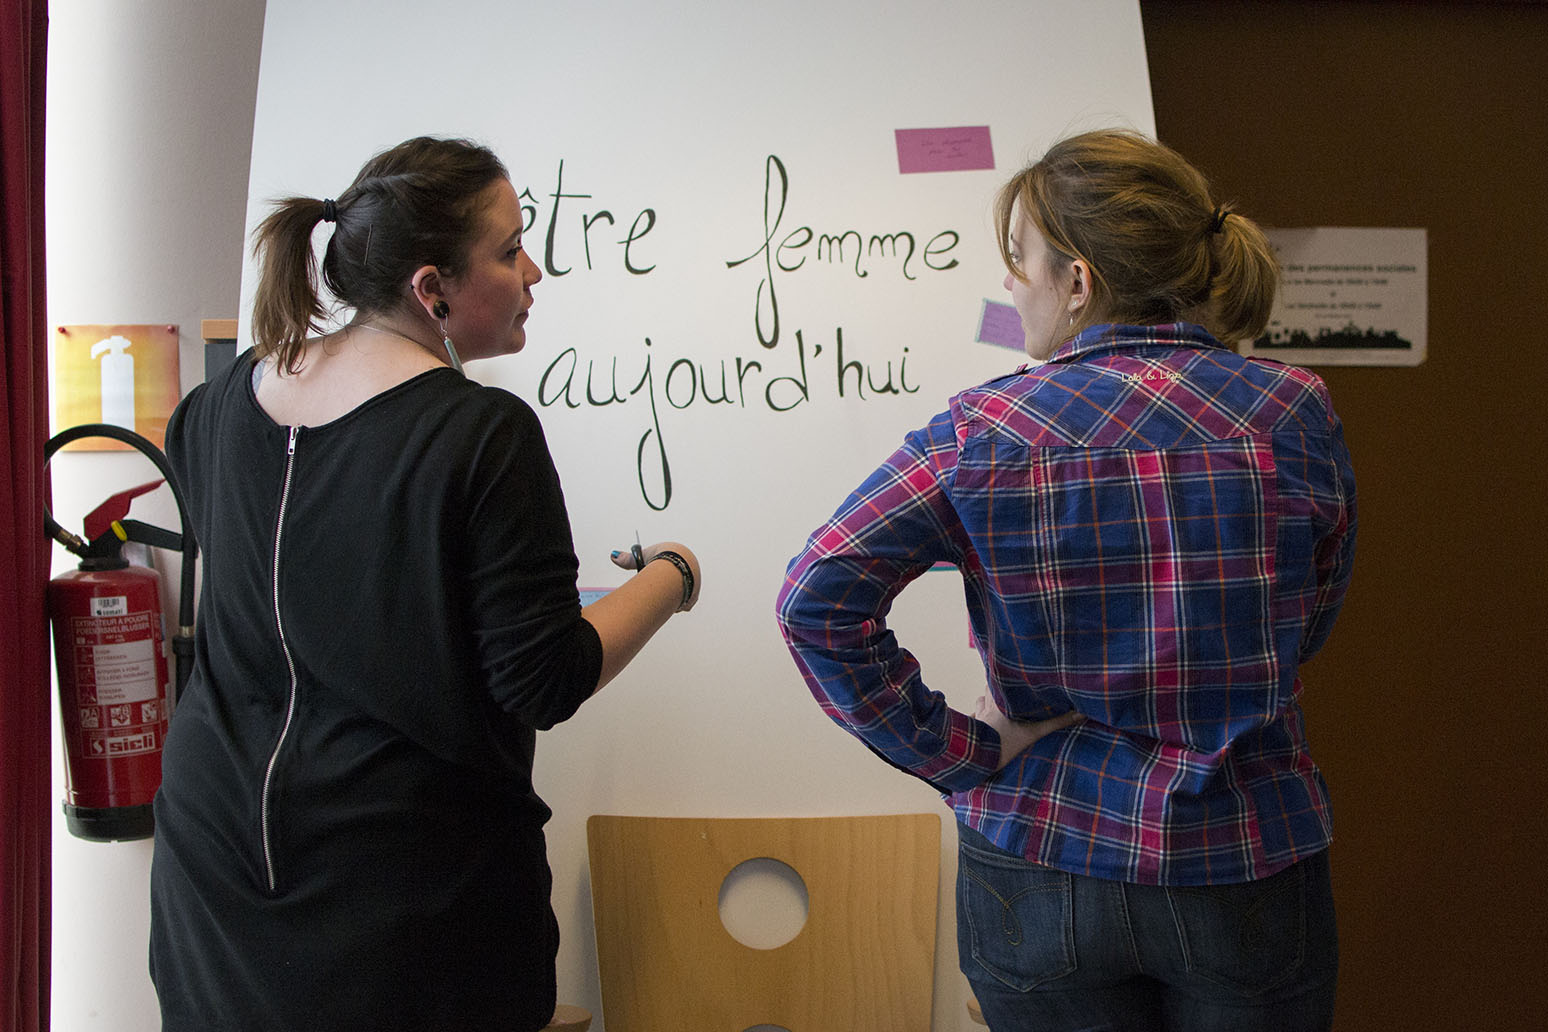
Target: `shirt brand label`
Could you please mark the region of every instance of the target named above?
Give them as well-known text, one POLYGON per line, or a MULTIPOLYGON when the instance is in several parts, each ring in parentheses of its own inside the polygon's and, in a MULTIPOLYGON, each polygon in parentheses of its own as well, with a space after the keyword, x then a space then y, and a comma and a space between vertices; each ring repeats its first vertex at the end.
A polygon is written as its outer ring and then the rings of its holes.
POLYGON ((1144 373, 1127 373, 1124 378, 1126 383, 1136 385, 1156 384, 1166 382, 1176 382, 1182 380, 1182 374, 1176 371, 1150 370, 1144 373))

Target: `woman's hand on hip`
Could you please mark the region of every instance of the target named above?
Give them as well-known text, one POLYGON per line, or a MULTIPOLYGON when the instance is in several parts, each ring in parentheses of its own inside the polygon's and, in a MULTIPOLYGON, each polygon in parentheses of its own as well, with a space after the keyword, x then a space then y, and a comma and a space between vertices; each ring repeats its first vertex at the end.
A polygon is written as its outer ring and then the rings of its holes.
POLYGON ((974 714, 975 718, 993 727, 1000 736, 1001 748, 997 771, 1003 768, 1017 756, 1046 735, 1069 727, 1084 720, 1082 715, 1073 710, 1058 716, 1039 721, 1021 721, 1012 719, 1001 711, 987 693, 979 697, 974 714))

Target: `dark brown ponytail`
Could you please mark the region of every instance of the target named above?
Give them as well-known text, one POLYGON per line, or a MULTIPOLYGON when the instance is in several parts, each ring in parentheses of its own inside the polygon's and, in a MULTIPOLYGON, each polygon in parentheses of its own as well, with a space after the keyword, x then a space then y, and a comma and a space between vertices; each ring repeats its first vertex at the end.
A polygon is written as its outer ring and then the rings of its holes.
POLYGON ((326 213, 337 218, 321 264, 322 284, 339 304, 362 313, 388 313, 406 302, 406 287, 416 269, 431 264, 450 277, 464 272, 468 251, 480 230, 485 188, 509 177, 504 165, 488 148, 463 140, 416 137, 377 155, 364 165, 351 185, 332 203, 300 196, 281 200, 254 232, 253 252, 261 261, 251 326, 257 358, 275 357, 285 371, 298 370, 308 336, 321 329, 328 312, 318 280, 318 263, 312 241, 313 232, 326 213))
POLYGON ((318 292, 316 256, 312 244, 312 232, 322 219, 323 201, 294 197, 280 201, 254 232, 253 253, 261 261, 251 326, 258 360, 274 355, 287 372, 297 371, 306 338, 321 325, 326 313, 318 292))

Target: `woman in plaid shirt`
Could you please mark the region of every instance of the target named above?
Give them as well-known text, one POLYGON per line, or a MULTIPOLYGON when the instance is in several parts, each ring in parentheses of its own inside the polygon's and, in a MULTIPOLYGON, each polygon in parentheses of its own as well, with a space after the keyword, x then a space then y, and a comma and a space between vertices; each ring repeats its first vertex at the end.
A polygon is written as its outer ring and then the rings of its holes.
POLYGON ((790 564, 777 612, 796 663, 823 709, 885 760, 941 789, 959 820, 959 959, 993 1029, 1318 1029, 1330 1026, 1338 958, 1327 852, 1332 833, 1327 789, 1307 750, 1298 670, 1325 642, 1350 579, 1356 503, 1349 457, 1324 383, 1311 372, 1231 350, 1266 327, 1280 269, 1258 226, 1215 199, 1205 178, 1174 151, 1131 131, 1097 131, 1062 140, 1003 187, 997 203, 1000 243, 1032 366, 959 393, 852 494, 790 564), (989 689, 972 715, 951 709, 884 624, 893 597, 916 576, 943 560, 959 568, 989 689))

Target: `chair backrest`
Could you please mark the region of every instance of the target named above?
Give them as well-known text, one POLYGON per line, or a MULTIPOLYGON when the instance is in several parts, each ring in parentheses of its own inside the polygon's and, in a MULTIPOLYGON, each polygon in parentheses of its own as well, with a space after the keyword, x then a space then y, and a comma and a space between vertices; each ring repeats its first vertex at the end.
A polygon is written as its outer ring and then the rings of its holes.
POLYGON ((670 818, 594 816, 588 820, 588 846, 605 1028, 610 1032, 738 1032, 764 1024, 799 1032, 930 1032, 940 850, 940 817, 931 813, 880 816, 805 818, 670 818), (724 927, 719 910, 720 890, 729 873, 745 861, 766 858, 782 862, 799 873, 807 889, 808 919, 791 941, 770 950, 743 945, 724 927))

